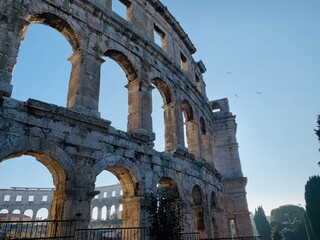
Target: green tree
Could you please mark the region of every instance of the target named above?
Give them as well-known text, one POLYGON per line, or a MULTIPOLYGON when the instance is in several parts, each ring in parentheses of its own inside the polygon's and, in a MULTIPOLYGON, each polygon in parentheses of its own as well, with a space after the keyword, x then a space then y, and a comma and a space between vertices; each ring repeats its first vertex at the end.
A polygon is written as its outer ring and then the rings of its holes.
POLYGON ((152 240, 164 240, 162 239, 171 240, 181 240, 181 235, 183 228, 183 217, 182 204, 181 199, 176 197, 176 195, 171 193, 167 193, 163 191, 159 191, 156 193, 146 193, 141 203, 141 209, 147 213, 147 220, 148 222, 150 235, 152 240))
POLYGON ((261 205, 255 211, 254 217, 253 217, 257 230, 262 238, 264 240, 270 240, 271 238, 271 228, 269 223, 267 219, 264 211, 261 205))
POLYGON ((308 240, 308 236, 306 230, 306 226, 308 229, 309 239, 314 239, 313 235, 311 234, 311 230, 309 222, 307 221, 306 214, 305 210, 301 206, 291 205, 284 205, 272 210, 271 213, 271 222, 272 232, 278 231, 282 235, 282 239, 287 240, 308 240))
POLYGON ((278 228, 276 227, 272 229, 272 240, 283 240, 282 236, 278 228))
POLYGON ((305 188, 305 192, 306 210, 311 223, 312 229, 315 236, 319 239, 320 239, 320 176, 314 176, 310 177, 306 184, 305 188))
POLYGON ((318 115, 317 124, 317 129, 315 129, 316 135, 318 136, 318 140, 320 143, 320 115, 318 115))
MULTIPOLYGON (((320 141, 320 115, 318 115, 317 124, 317 129, 315 129, 316 134, 318 138, 319 143, 320 141)), ((319 167, 320 165, 320 160, 318 163, 319 167)), ((319 150, 320 152, 320 149, 319 150)))
POLYGON ((276 221, 287 224, 295 224, 297 220, 299 220, 304 212, 304 209, 301 207, 295 205, 287 204, 289 205, 284 205, 272 210, 271 213, 271 221, 276 221))

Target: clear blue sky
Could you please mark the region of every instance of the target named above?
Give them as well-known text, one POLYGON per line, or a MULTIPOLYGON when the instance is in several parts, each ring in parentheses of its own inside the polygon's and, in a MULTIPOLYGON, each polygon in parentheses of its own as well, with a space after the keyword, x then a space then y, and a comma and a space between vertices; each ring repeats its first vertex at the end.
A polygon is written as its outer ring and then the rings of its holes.
MULTIPOLYGON (((304 186, 310 176, 319 174, 320 170, 316 163, 320 160, 319 144, 313 130, 316 126, 316 118, 319 113, 320 91, 320 0, 205 0, 162 0, 179 22, 197 48, 194 58, 205 63, 207 70, 204 76, 208 98, 212 100, 227 97, 233 114, 237 116, 238 129, 237 136, 244 175, 248 177, 247 196, 250 210, 254 211, 257 206, 262 205, 268 215, 273 208, 286 204, 304 204, 304 186)), ((57 31, 37 24, 30 28, 22 45, 13 79, 13 97, 22 100, 33 98, 65 106, 71 64, 66 60, 72 53, 70 45, 57 31)), ((125 130, 127 105, 126 100, 125 77, 119 67, 108 59, 102 67, 102 88, 100 109, 103 117, 112 121, 115 127, 125 130)), ((33 159, 24 158, 12 159, 0 164, 0 189, 12 186, 52 186, 52 179, 47 170, 33 159)), ((155 91, 154 119, 161 119, 154 125, 161 127, 154 132, 162 132, 161 98, 155 91)), ((97 185, 114 184, 114 179, 107 181, 101 178, 97 185)), ((157 149, 163 148, 161 138, 157 143, 157 149)))

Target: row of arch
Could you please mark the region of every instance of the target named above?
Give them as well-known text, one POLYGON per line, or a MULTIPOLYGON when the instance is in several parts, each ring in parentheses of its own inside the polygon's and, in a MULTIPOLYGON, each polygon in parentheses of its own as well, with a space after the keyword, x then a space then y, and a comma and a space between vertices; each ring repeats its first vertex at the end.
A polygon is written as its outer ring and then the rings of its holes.
POLYGON ((24 211, 22 211, 19 209, 15 209, 11 211, 7 209, 1 209, 0 212, 0 217, 1 221, 14 221, 33 220, 41 220, 48 219, 49 215, 49 210, 46 208, 42 207, 37 210, 35 209, 28 209, 24 211))
MULTIPOLYGON (((143 72, 144 66, 143 59, 139 58, 122 46, 112 41, 107 45, 101 47, 103 54, 94 53, 93 50, 84 50, 81 46, 85 43, 81 43, 82 39, 80 32, 81 27, 77 26, 76 22, 72 21, 72 25, 61 17, 51 13, 34 13, 26 18, 29 23, 41 23, 54 28, 62 33, 72 46, 74 52, 69 59, 72 65, 70 76, 69 88, 67 100, 67 107, 75 109, 87 109, 92 113, 98 110, 99 100, 99 93, 100 69, 101 65, 104 61, 101 56, 107 57, 113 60, 122 68, 126 75, 128 82, 126 87, 128 90, 128 126, 127 131, 132 132, 138 129, 146 129, 151 133, 153 129, 151 116, 152 108, 150 104, 152 101, 151 92, 154 85, 162 97, 164 106, 163 106, 165 145, 165 151, 171 151, 176 149, 180 146, 186 146, 191 153, 198 157, 202 157, 212 162, 212 156, 211 141, 213 133, 209 124, 210 120, 209 113, 201 112, 196 111, 200 106, 193 96, 189 96, 188 91, 192 92, 187 84, 186 89, 182 90, 183 83, 179 87, 180 78, 177 83, 163 77, 164 75, 151 67, 150 72, 143 72), (87 90, 83 92, 75 86, 81 86, 87 90), (87 73, 85 69, 90 65, 91 70, 87 73), (185 143, 185 135, 187 139, 187 143, 185 143), (85 98, 89 101, 83 102, 85 98)), ((26 26, 22 35, 24 37, 29 26, 26 26)))
MULTIPOLYGON (((200 185, 195 184, 192 189, 189 196, 185 189, 182 189, 183 185, 181 182, 177 183, 174 179, 174 173, 172 172, 166 177, 164 176, 160 178, 158 182, 162 189, 178 193, 183 199, 186 205, 187 206, 191 207, 193 216, 194 225, 193 227, 204 235, 214 226, 215 231, 218 235, 220 226, 220 220, 221 216, 217 215, 217 210, 226 208, 222 204, 223 202, 220 198, 220 205, 216 195, 213 191, 209 197, 205 192, 201 182, 200 185)), ((91 169, 98 175, 105 169, 117 176, 121 184, 123 192, 123 203, 122 217, 125 221, 125 226, 137 226, 131 223, 132 219, 127 215, 133 213, 127 211, 134 206, 138 206, 139 202, 138 200, 142 192, 137 189, 138 184, 143 178, 140 171, 131 161, 125 162, 120 158, 115 161, 116 156, 108 156, 91 169), (130 199, 131 202, 126 202, 130 199)), ((33 155, 45 165, 53 174, 54 182, 60 184, 56 186, 56 192, 68 192, 65 188, 66 180, 62 182, 65 171, 73 171, 69 169, 72 163, 68 160, 68 156, 64 156, 63 151, 57 147, 52 143, 50 143, 51 148, 46 150, 46 155, 37 150, 33 147, 29 154, 33 155), (45 158, 49 156, 60 160, 59 161, 49 161, 45 158), (67 168, 65 169, 59 169, 63 166, 61 164, 67 168), (56 166, 52 165, 53 162, 57 164, 56 166), (59 176, 55 175, 59 172, 59 176)), ((24 155, 29 153, 24 149, 28 149, 28 142, 23 141, 24 155)), ((14 147, 15 151, 11 155, 17 156, 17 151, 21 146, 18 145, 14 147)), ((9 157, 7 156, 0 156, 1 159, 9 157)), ((55 196, 52 203, 56 202, 55 196)), ((94 200, 93 196, 90 201, 94 200)), ((233 208, 230 212, 234 212, 233 208)))
POLYGON ((107 206, 97 206, 93 207, 91 217, 92 215, 92 220, 98 220, 117 219, 122 219, 123 204, 119 204, 117 205, 112 205, 112 206, 108 208, 107 206))

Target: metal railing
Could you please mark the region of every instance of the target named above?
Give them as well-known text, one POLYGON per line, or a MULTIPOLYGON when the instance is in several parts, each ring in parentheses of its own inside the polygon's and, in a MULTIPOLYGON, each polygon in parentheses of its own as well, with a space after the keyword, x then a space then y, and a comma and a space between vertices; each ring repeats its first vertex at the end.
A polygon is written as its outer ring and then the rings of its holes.
POLYGON ((130 240, 149 240, 148 236, 148 232, 146 228, 96 228, 92 229, 76 229, 75 232, 75 238, 73 239, 82 240, 114 240, 123 240, 121 239, 130 240))
MULTIPOLYGON (((80 240, 98 240, 102 239, 119 240, 152 240, 153 238, 151 237, 147 228, 98 228, 94 229, 76 229, 75 232, 75 239, 80 240)), ((181 240, 200 240, 200 237, 198 233, 181 233, 181 240)))
POLYGON ((224 238, 218 238, 206 239, 202 239, 205 240, 262 240, 262 237, 260 236, 251 236, 247 237, 240 237, 224 238))
POLYGON ((49 220, 45 221, 0 221, 0 240, 5 239, 74 239, 75 225, 76 221, 58 220, 49 220))
MULTIPOLYGON (((29 239, 38 240, 43 239, 80 240, 150 240, 154 239, 150 235, 148 229, 140 227, 134 228, 100 228, 78 229, 76 227, 76 221, 60 220, 46 220, 44 221, 0 221, 0 240, 11 239, 29 239)), ((224 238, 202 239, 203 240, 262 240, 262 237, 236 237, 232 238, 224 238)), ((181 240, 200 240, 200 233, 181 233, 181 240)))

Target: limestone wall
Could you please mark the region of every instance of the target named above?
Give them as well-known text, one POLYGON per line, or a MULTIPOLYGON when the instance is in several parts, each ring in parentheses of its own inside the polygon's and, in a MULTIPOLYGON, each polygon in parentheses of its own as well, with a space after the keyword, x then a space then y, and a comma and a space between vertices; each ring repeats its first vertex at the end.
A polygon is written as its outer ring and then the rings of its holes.
POLYGON ((196 50, 185 32, 163 4, 157 0, 120 0, 126 9, 125 20, 114 12, 112 6, 117 0, 76 0, 72 1, 60 0, 18 0, 0 3, 0 161, 25 154, 33 156, 47 167, 52 175, 55 187, 50 212, 50 219, 77 219, 80 227, 87 227, 90 220, 91 201, 98 193, 94 187, 96 176, 106 169, 118 177, 123 191, 123 226, 137 227, 145 225, 145 216, 138 205, 145 191, 154 191, 158 185, 175 189, 184 202, 184 220, 186 228, 190 231, 200 231, 202 237, 229 236, 229 224, 235 222, 239 236, 253 235, 247 206, 245 189, 246 181, 242 173, 237 144, 235 116, 230 113, 227 99, 211 101, 207 99, 202 74, 207 70, 201 60, 197 62, 191 56, 196 50), (70 44, 74 52, 69 59, 72 65, 66 107, 62 107, 38 101, 33 99, 23 102, 11 98, 12 85, 11 80, 21 42, 30 24, 45 24, 61 32, 70 44), (121 66, 128 79, 128 128, 126 132, 119 131, 110 126, 110 121, 101 118, 98 110, 100 78, 100 68, 103 63, 102 57, 109 57, 121 66), (163 108, 165 132, 165 152, 158 152, 153 149, 155 137, 152 125, 152 91, 159 91, 163 99, 163 108), (154 36, 159 36, 161 41, 159 46, 154 40, 154 36), (186 139, 184 139, 184 123, 186 127, 186 139))

